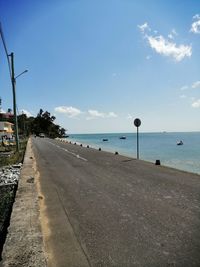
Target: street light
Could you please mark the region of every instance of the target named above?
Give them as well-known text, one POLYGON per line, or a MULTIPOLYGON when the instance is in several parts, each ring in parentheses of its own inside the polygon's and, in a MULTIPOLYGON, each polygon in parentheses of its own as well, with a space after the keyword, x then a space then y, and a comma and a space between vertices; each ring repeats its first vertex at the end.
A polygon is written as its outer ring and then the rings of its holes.
POLYGON ((15 80, 20 76, 29 71, 27 70, 24 71, 15 77, 15 80))
POLYGON ((21 73, 15 77, 14 70, 14 53, 12 53, 9 55, 11 58, 11 78, 13 94, 13 105, 14 117, 15 133, 16 150, 18 153, 19 151, 19 143, 18 126, 17 118, 16 105, 16 91, 15 89, 16 79, 20 76, 28 71, 29 70, 26 70, 21 73))

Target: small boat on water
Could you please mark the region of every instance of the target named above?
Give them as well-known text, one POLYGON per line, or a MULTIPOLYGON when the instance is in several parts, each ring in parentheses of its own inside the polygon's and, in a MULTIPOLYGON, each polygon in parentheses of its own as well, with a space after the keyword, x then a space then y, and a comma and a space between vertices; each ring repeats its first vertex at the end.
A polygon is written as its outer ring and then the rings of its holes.
POLYGON ((108 139, 106 138, 104 138, 103 141, 108 141, 108 139))
POLYGON ((126 139, 126 136, 122 136, 120 137, 118 138, 120 139, 126 139))
POLYGON ((181 140, 178 142, 177 143, 178 146, 183 145, 183 141, 181 140))

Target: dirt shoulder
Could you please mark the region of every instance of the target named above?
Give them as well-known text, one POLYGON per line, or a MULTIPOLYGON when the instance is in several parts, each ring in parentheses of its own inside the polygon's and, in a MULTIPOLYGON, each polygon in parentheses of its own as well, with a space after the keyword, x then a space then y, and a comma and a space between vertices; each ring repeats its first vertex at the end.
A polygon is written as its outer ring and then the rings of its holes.
POLYGON ((13 212, 12 212, 10 225, 8 229, 8 233, 2 256, 3 260, 0 264, 1 267, 16 267, 18 266, 23 267, 27 266, 34 267, 43 267, 47 266, 45 257, 44 253, 43 242, 40 224, 39 215, 39 203, 38 205, 39 197, 37 192, 36 183, 36 175, 34 165, 35 165, 34 158, 32 150, 31 140, 29 139, 27 146, 23 167, 21 173, 17 192, 15 202, 13 206, 13 212))

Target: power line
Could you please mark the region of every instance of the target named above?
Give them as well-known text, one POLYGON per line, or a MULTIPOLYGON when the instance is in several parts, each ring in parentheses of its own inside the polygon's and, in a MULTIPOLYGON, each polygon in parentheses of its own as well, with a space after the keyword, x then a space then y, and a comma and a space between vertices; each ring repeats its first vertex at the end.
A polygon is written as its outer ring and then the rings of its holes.
POLYGON ((12 75, 10 62, 9 57, 8 50, 7 49, 5 40, 1 24, 0 22, 0 34, 3 44, 6 55, 7 58, 9 71, 10 77, 12 80, 12 75))

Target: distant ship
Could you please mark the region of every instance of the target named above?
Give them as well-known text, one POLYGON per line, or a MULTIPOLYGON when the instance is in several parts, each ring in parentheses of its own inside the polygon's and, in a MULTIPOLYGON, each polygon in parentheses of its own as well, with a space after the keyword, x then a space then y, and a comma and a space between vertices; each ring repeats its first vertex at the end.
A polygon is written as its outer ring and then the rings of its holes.
POLYGON ((104 138, 103 141, 108 141, 108 139, 104 138))
POLYGON ((178 146, 183 145, 183 141, 181 139, 178 143, 177 141, 177 145, 180 145, 178 146))
POLYGON ((120 139, 126 139, 126 136, 122 136, 120 137, 118 138, 120 139))

